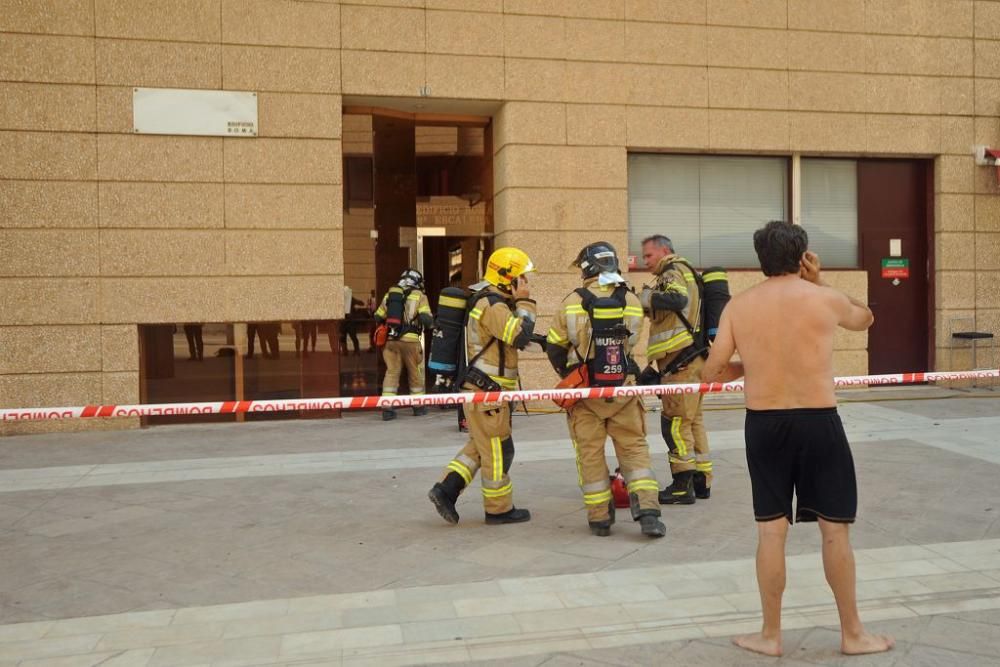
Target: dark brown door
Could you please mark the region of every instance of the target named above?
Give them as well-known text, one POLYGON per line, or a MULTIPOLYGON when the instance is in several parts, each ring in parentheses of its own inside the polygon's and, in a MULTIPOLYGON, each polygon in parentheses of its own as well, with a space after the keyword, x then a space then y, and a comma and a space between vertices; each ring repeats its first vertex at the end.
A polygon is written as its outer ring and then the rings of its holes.
POLYGON ((858 209, 862 266, 868 273, 868 298, 876 321, 869 331, 869 369, 872 374, 922 371, 929 368, 929 281, 930 269, 928 247, 930 220, 929 186, 932 166, 927 160, 859 160, 858 165, 858 209), (908 260, 909 277, 883 278, 882 260, 891 257, 890 249, 893 239, 898 239, 901 247, 900 259, 908 260))
POLYGON ((378 235, 376 246, 376 280, 378 299, 398 280, 399 276, 408 266, 408 249, 400 247, 400 228, 411 228, 411 241, 415 242, 417 184, 415 154, 415 125, 413 119, 373 115, 373 180, 374 222, 378 235))

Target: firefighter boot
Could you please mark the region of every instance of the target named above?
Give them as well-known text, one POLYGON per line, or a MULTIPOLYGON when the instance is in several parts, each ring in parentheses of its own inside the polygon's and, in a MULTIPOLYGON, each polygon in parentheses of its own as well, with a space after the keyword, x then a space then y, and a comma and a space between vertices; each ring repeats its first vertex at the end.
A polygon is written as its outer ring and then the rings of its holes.
POLYGON ((614 498, 609 503, 609 518, 601 521, 590 521, 589 526, 592 534, 596 536, 605 537, 610 535, 611 531, 611 527, 615 522, 615 509, 614 498))
POLYGON ((530 511, 526 509, 521 509, 513 508, 505 513, 495 514, 485 513, 485 523, 489 525, 499 525, 503 524, 527 522, 531 519, 530 511))
POLYGON ((396 414, 395 410, 391 409, 383 409, 381 417, 382 417, 382 421, 390 421, 396 419, 397 414, 396 414))
POLYGON ((652 510, 644 510, 638 519, 639 521, 642 534, 654 538, 662 537, 666 535, 666 526, 659 520, 659 516, 652 510))
POLYGON ((697 499, 708 499, 711 495, 711 487, 707 486, 707 479, 705 473, 698 471, 696 471, 693 477, 693 487, 695 495, 697 499))
POLYGON ((428 414, 428 408, 425 406, 413 406, 413 416, 423 416, 428 414))
POLYGON ((458 524, 459 516, 455 508, 455 503, 461 491, 465 486, 464 481, 460 475, 451 471, 442 482, 436 483, 429 492, 428 497, 442 518, 449 523, 458 524))
POLYGON ((659 501, 661 505, 679 504, 684 505, 694 504, 696 500, 693 483, 694 471, 683 471, 674 473, 672 484, 659 492, 659 501))

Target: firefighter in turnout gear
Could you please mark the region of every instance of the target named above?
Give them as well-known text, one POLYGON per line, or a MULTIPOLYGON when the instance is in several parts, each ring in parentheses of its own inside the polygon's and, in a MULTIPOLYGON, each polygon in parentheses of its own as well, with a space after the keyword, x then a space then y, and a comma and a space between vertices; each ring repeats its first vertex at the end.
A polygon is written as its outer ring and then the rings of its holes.
MULTIPOLYGON (((464 367, 457 382, 464 392, 487 392, 516 389, 518 385, 518 352, 531 343, 536 317, 535 303, 530 297, 527 274, 535 269, 526 252, 505 246, 490 254, 483 282, 470 286, 474 293, 469 300, 469 310, 464 332, 464 367)), ((514 454, 514 445, 511 433, 511 406, 509 402, 464 404, 470 433, 469 441, 446 466, 442 480, 434 485, 428 495, 443 519, 454 524, 460 519, 455 507, 458 496, 472 481, 478 470, 480 475, 486 524, 518 523, 530 520, 530 511, 513 507, 512 484, 508 474, 514 454)))
MULTIPOLYGON (((387 291, 374 315, 376 322, 387 327, 388 333, 383 355, 387 367, 383 382, 382 396, 396 396, 402 371, 405 367, 410 395, 423 395, 425 388, 423 354, 421 344, 421 332, 433 325, 433 318, 427 297, 423 291, 423 278, 419 271, 408 269, 401 274, 398 283, 387 291)), ((389 407, 382 410, 382 421, 396 419, 396 412, 389 407)), ((413 414, 419 416, 428 413, 425 406, 413 406, 413 414)))
MULTIPOLYGON (((640 295, 642 306, 650 321, 647 356, 663 376, 663 383, 699 383, 704 362, 695 335, 702 325, 700 296, 694 271, 688 262, 675 253, 672 243, 666 236, 657 235, 644 239, 642 249, 647 269, 655 275, 653 288, 644 288, 640 295)), ((693 504, 697 498, 707 499, 711 494, 712 466, 702 412, 703 394, 662 395, 661 431, 668 448, 668 457, 674 482, 659 493, 660 504, 693 504)))
MULTIPOLYGON (((583 247, 573 265, 582 271, 583 287, 571 293, 564 299, 547 336, 547 355, 556 372, 563 377, 576 369, 585 372, 588 386, 620 386, 634 383, 639 369, 630 357, 642 324, 643 313, 638 297, 628 289, 620 272, 617 254, 609 243, 599 242, 583 247)), ((607 536, 614 521, 614 501, 605 451, 606 440, 610 435, 627 488, 633 520, 640 522, 642 533, 652 537, 664 537, 666 529, 659 519, 658 484, 651 467, 642 399, 637 397, 612 399, 587 399, 576 402, 567 411, 570 436, 575 450, 579 484, 582 492, 591 532, 598 536, 607 536)))

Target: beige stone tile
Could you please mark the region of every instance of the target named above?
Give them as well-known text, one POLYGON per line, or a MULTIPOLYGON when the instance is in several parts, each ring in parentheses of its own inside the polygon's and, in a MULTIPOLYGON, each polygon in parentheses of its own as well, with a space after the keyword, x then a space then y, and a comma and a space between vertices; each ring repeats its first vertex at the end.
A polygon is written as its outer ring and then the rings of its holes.
MULTIPOLYGON (((98 136, 98 149, 100 154, 99 175, 102 180, 119 181, 213 182, 222 181, 222 138, 159 136, 102 135, 98 136)), ((235 140, 254 142, 265 140, 255 139, 235 140)))
POLYGON ((933 28, 936 34, 947 36, 964 37, 973 37, 975 23, 982 23, 981 19, 974 22, 974 0, 938 0, 934 8, 935 14, 933 28))
MULTIPOLYGON (((67 406, 100 403, 101 395, 101 376, 100 372, 74 373, 53 373, 33 372, 29 374, 15 375, 0 375, 0 403, 6 407, 67 406)), ((4 642, 5 647, 11 645, 4 642)))
POLYGON ((339 53, 331 50, 224 45, 222 53, 222 74, 223 88, 231 90, 243 90, 287 92, 339 93, 341 85, 341 66, 339 53))
POLYGON ((61 36, 46 36, 8 33, 0 35, 0 80, 11 81, 94 84, 94 43, 92 38, 61 36))
POLYGON ((227 232, 225 236, 225 269, 229 275, 324 275, 343 273, 343 261, 339 239, 340 233, 332 231, 297 231, 241 230, 227 232))
POLYGON ((967 152, 962 155, 946 155, 938 157, 935 163, 935 188, 937 192, 952 193, 970 193, 975 192, 974 184, 976 167, 971 154, 967 152))
POLYGON ((629 106, 627 110, 627 145, 633 149, 645 148, 656 149, 689 148, 708 148, 710 144, 709 131, 709 115, 706 111, 698 109, 679 109, 629 106))
POLYGON ((100 371, 101 367, 100 327, 92 325, 72 325, 58 326, 51 325, 27 327, 0 327, 0 347, 6 352, 0 359, 0 374, 71 372, 100 371))
POLYGON ((342 227, 342 188, 338 185, 255 185, 227 184, 225 188, 225 226, 229 229, 336 229, 342 227))
POLYGON ((134 228, 195 229, 220 228, 224 226, 223 186, 219 184, 185 183, 128 183, 102 182, 99 189, 101 217, 100 226, 104 228, 134 228))
POLYGON ((629 65, 616 63, 571 62, 566 62, 566 75, 563 99, 568 102, 614 104, 626 104, 629 96, 629 65))
POLYGON ((940 79, 932 77, 894 76, 875 75, 867 78, 866 111, 877 113, 916 114, 939 114, 942 92, 940 79))
POLYGON ((94 9, 93 0, 0 0, 0 32, 10 32, 92 36, 94 32, 94 9))
POLYGON ((554 146, 539 147, 533 146, 507 145, 495 157, 495 172, 504 187, 526 186, 531 187, 586 188, 613 188, 626 187, 626 153, 624 148, 574 146, 570 147, 554 146))
POLYGON ((704 24, 707 19, 707 4, 705 0, 678 0, 670 2, 662 2, 662 0, 626 0, 625 11, 627 20, 644 21, 654 21, 674 23, 696 23, 704 24))
POLYGON ((833 354, 833 362, 835 375, 840 376, 863 375, 868 374, 868 354, 867 350, 835 350, 833 354))
POLYGON ((504 12, 510 14, 530 14, 560 16, 574 18, 617 19, 624 18, 624 8, 621 2, 608 2, 604 0, 504 0, 504 12))
POLYGON ((708 107, 708 70, 704 67, 693 67, 662 65, 637 65, 629 65, 628 71, 629 85, 628 103, 637 105, 690 107, 708 107))
POLYGON ((345 94, 372 94, 383 95, 418 96, 422 87, 426 81, 426 56, 422 53, 400 53, 353 51, 344 50, 342 54, 342 64, 343 90, 345 94))
POLYGON ((93 135, 44 132, 0 131, 0 154, 5 158, 0 164, 0 178, 52 180, 90 180, 95 178, 97 157, 93 135))
POLYGON ((346 5, 341 7, 341 25, 342 49, 363 50, 422 52, 426 49, 425 30, 425 12, 421 9, 416 9, 389 7, 365 7, 346 5))
POLYGON ((965 78, 950 77, 940 79, 940 92, 941 96, 940 113, 950 115, 972 115, 974 111, 976 88, 973 78, 965 78))
POLYGON ((341 135, 342 106, 340 96, 336 95, 273 93, 262 93, 258 95, 259 119, 259 136, 266 137, 326 138, 339 139, 341 135))
MULTIPOLYGON (((139 390, 139 376, 138 369, 126 372, 102 372, 102 404, 132 405, 140 403, 139 390)), ((139 355, 136 351, 136 363, 139 355)))
POLYGON ((943 117, 941 121, 942 143, 941 149, 943 153, 962 155, 967 155, 970 147, 973 143, 974 124, 972 118, 954 117, 943 117))
POLYGON ((423 8, 426 4, 425 0, 347 0, 347 3, 340 0, 315 0, 322 2, 346 4, 368 6, 398 7, 417 8, 423 8))
POLYGON ((98 39, 96 51, 97 83, 106 85, 186 88, 219 88, 222 83, 222 69, 221 46, 217 44, 203 44, 110 39, 98 39))
POLYGON ((974 172, 973 178, 974 186, 974 191, 978 194, 1000 194, 1000 187, 995 170, 983 168, 976 166, 974 172))
MULTIPOLYGON (((939 40, 941 51, 941 61, 940 74, 947 76, 968 76, 979 75, 974 56, 974 43, 972 39, 963 39, 943 38, 939 40)), ((999 68, 993 71, 1000 71, 999 68)), ((979 52, 984 51, 980 48, 979 52)))
POLYGON ((977 1, 975 4, 975 37, 986 39, 1000 39, 1000 8, 996 4, 991 2, 977 1))
POLYGON ((427 29, 427 53, 487 56, 504 56, 504 41, 505 19, 501 14, 466 11, 428 11, 426 15, 427 29))
POLYGON ((975 260, 976 252, 975 234, 969 233, 946 232, 937 234, 935 238, 935 249, 936 265, 939 270, 970 270, 976 268, 975 260))
POLYGON ((793 70, 851 72, 865 72, 867 65, 867 36, 857 34, 790 31, 788 35, 788 69, 793 70))
POLYGON ((985 270, 981 270, 976 273, 975 284, 975 292, 974 307, 981 309, 1000 309, 1000 271, 996 270, 989 271, 985 270))
POLYGON ((616 62, 625 60, 625 22, 619 21, 576 19, 567 19, 565 26, 565 58, 572 60, 583 60, 605 62, 616 62))
POLYGON ((199 42, 218 42, 220 38, 220 0, 173 0, 166 2, 159 0, 95 0, 97 36, 104 37, 199 42))
POLYGON ((515 221, 517 227, 539 231, 584 231, 602 228, 625 226, 628 214, 627 191, 623 189, 611 190, 571 190, 524 188, 510 188, 502 191, 495 199, 495 219, 498 228, 515 228, 515 221))
POLYGON ((631 62, 642 63, 686 65, 708 65, 708 35, 705 26, 649 23, 630 23, 626 23, 626 59, 631 62))
POLYGON ((867 103, 868 77, 862 74, 852 74, 817 72, 789 72, 789 108, 798 110, 832 112, 865 112, 867 103))
POLYGON ((101 236, 101 272, 104 277, 153 276, 219 275, 225 272, 226 251, 223 232, 219 231, 127 229, 105 229, 101 236))
POLYGON ((222 41, 232 44, 249 44, 302 47, 338 48, 340 44, 340 8, 334 4, 299 2, 283 2, 251 0, 222 0, 222 41))
POLYGON ((562 101, 566 74, 566 62, 561 60, 520 59, 505 57, 505 100, 556 102, 562 101))
POLYGON ((96 130, 95 117, 94 88, 89 86, 18 83, 0 83, 0 129, 9 130, 92 131, 96 130))
POLYGON ((775 111, 737 111, 712 109, 709 113, 710 147, 714 149, 727 150, 751 149, 756 150, 788 150, 790 138, 790 116, 787 112, 775 111))
POLYGON ((974 71, 976 77, 985 77, 1000 78, 1000 52, 995 48, 995 43, 985 43, 988 45, 981 47, 975 49, 975 60, 974 71))
POLYGON ((1000 233, 996 232, 977 232, 975 235, 975 268, 978 270, 995 271, 1000 270, 1000 233))
POLYGON ((461 98, 488 99, 504 99, 504 65, 502 57, 487 57, 427 54, 426 59, 426 85, 430 87, 431 93, 436 96, 461 98))
POLYGON ((626 142, 626 107, 618 106, 586 105, 569 104, 566 108, 566 129, 567 143, 571 145, 612 146, 624 146, 626 142))
POLYGON ((98 234, 96 230, 9 229, 0 231, 0 276, 21 277, 59 277, 96 275, 99 269, 96 250, 98 234))
POLYGON ((935 281, 935 294, 936 304, 945 305, 949 308, 974 308, 976 304, 976 273, 969 271, 937 271, 935 281))
POLYGON ((458 10, 482 13, 503 13, 503 0, 425 0, 425 2, 416 1, 415 6, 426 5, 427 10, 458 10))
POLYGON ((501 108, 494 118, 494 152, 508 144, 565 144, 567 139, 567 110, 564 104, 547 104, 527 102, 507 102, 501 108))
POLYGON ((977 115, 984 116, 988 116, 995 115, 1000 107, 1000 80, 994 79, 979 78, 975 80, 974 111, 977 115))
POLYGON ((770 109, 783 110, 789 107, 789 75, 788 71, 772 70, 731 69, 710 67, 708 71, 709 105, 714 108, 746 109, 770 109))
POLYGON ((788 25, 789 29, 808 30, 817 30, 860 33, 865 30, 865 0, 839 0, 835 4, 825 0, 788 0, 788 25))
POLYGON ((564 18, 539 16, 524 16, 505 14, 503 26, 503 54, 508 57, 562 59, 566 57, 566 22, 564 18))
POLYGON ((871 35, 866 38, 867 63, 874 73, 897 74, 967 76, 972 75, 972 40, 880 35, 871 35))
POLYGON ((707 21, 709 25, 774 28, 785 29, 788 25, 788 0, 707 0, 707 21))
POLYGON ((987 195, 977 195, 974 200, 975 214, 974 213, 975 227, 975 231, 980 232, 1000 232, 1000 199, 995 196, 987 195))
POLYGON ((938 194, 935 198, 935 231, 955 232, 960 231, 973 231, 975 227, 975 200, 973 195, 957 194, 938 194))
POLYGON ((106 324, 143 322, 208 321, 246 321, 230 317, 230 309, 226 297, 226 290, 233 281, 222 278, 190 277, 173 277, 169 278, 101 278, 101 321, 106 324))
POLYGON ((98 302, 99 292, 98 283, 95 279, 3 278, 0 282, 0 325, 65 324, 97 323, 99 308, 98 302), (47 304, 43 308, 38 304, 47 304))
POLYGON ((868 150, 874 153, 932 154, 940 152, 941 127, 939 119, 935 117, 918 116, 876 115, 868 114, 867 119, 867 136, 868 150))
POLYGON ((102 371, 110 372, 138 371, 139 367, 138 358, 138 332, 135 325, 103 325, 101 329, 102 363, 102 371))
MULTIPOLYGON (((500 233, 495 237, 498 244, 502 239, 505 245, 530 248, 530 255, 534 264, 543 272, 548 273, 566 271, 582 247, 588 243, 605 240, 620 248, 625 248, 624 238, 619 239, 609 234, 607 228, 591 228, 586 230, 566 231, 515 231, 500 233)), ((565 285, 557 283, 546 274, 544 286, 539 285, 539 292, 536 299, 551 306, 542 305, 543 315, 545 309, 561 302, 568 292, 579 285, 577 276, 568 277, 571 287, 567 290, 565 285)), ((551 377, 551 366, 544 370, 546 379, 551 377)), ((542 386, 548 386, 549 379, 542 386)))
POLYGON ((341 163, 340 142, 336 140, 302 139, 226 139, 224 143, 225 155, 225 179, 227 183, 293 183, 336 184, 341 182, 341 163))
POLYGON ((134 88, 130 86, 97 86, 97 123, 98 131, 105 133, 133 133, 134 129, 133 114, 133 100, 134 88))
POLYGON ((37 228, 43 227, 84 228, 97 226, 97 184, 92 182, 30 181, 0 181, 0 208, 4 216, 4 227, 37 228))
POLYGON ((923 0, 866 0, 866 32, 899 35, 933 35, 938 34, 935 22, 937 17, 936 2, 927 2, 923 0))

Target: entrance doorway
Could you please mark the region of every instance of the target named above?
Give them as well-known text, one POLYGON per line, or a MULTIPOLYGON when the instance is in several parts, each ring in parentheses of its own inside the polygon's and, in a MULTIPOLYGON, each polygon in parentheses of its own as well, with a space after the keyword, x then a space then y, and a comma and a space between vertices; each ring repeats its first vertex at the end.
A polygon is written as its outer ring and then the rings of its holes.
MULTIPOLYGON (((489 117, 409 113, 383 108, 345 106, 343 124, 344 178, 344 236, 345 284, 354 297, 367 303, 367 329, 371 330, 371 314, 384 294, 406 268, 416 268, 422 271, 431 307, 436 311, 438 293, 450 284, 470 285, 480 278, 483 254, 493 233, 492 206, 492 135, 489 117)), ((342 386, 343 394, 378 393, 384 370, 379 354, 344 360, 341 371, 351 376, 342 386)))
POLYGON ((927 160, 858 160, 858 212, 861 235, 861 262, 868 276, 868 299, 876 320, 869 330, 869 372, 876 374, 921 371, 931 369, 933 332, 930 327, 930 315, 933 311, 929 281, 932 270, 929 253, 933 206, 930 200, 933 189, 932 163, 927 160))

